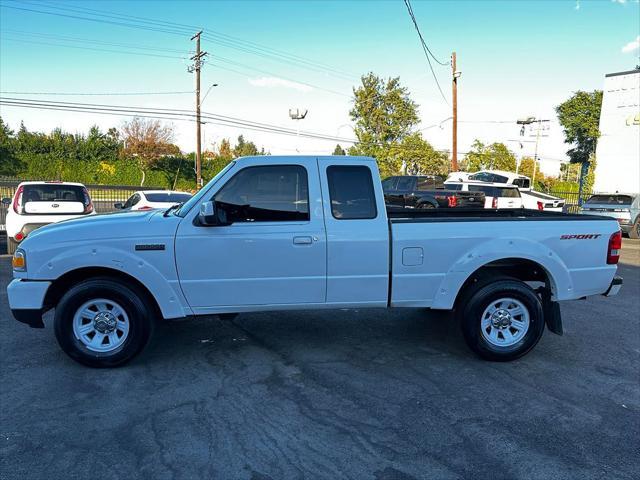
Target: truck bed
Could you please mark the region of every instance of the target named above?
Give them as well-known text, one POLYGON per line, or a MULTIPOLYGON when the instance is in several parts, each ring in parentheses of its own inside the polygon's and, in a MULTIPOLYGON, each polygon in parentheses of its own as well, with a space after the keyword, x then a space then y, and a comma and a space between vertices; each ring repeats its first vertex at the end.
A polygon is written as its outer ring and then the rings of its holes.
POLYGON ((524 209, 468 209, 464 208, 450 209, 438 209, 422 210, 395 208, 387 208, 387 213, 390 223, 417 223, 426 222, 495 221, 556 221, 560 220, 587 221, 596 221, 605 218, 592 215, 582 215, 524 209))

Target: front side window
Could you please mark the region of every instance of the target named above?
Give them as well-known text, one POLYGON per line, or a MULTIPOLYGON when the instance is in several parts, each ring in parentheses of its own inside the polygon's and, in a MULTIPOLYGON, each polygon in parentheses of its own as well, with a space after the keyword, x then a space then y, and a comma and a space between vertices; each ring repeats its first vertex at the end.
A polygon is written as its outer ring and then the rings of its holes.
POLYGON ((377 212, 375 194, 370 169, 364 166, 329 166, 327 170, 327 175, 332 213, 335 219, 371 219, 376 218, 377 212))
POLYGON ((528 188, 530 187, 530 183, 529 179, 523 178, 519 178, 521 179, 515 179, 513 182, 514 185, 520 188, 528 188))
POLYGON ((214 197, 217 207, 224 210, 230 222, 262 222, 309 221, 308 182, 306 168, 296 165, 251 166, 240 171, 230 179, 214 197))

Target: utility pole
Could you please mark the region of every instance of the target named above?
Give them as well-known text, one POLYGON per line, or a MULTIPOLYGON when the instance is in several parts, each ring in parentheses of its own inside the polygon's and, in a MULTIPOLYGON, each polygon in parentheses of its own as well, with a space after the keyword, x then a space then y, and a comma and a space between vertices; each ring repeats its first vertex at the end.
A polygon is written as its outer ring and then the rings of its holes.
POLYGON ((195 55, 190 58, 194 63, 188 67, 188 71, 196 73, 196 163, 195 167, 196 175, 196 188, 199 189, 202 187, 201 164, 201 114, 200 109, 201 105, 200 98, 200 77, 201 67, 204 62, 204 57, 209 53, 205 52, 202 52, 200 48, 200 38, 202 30, 191 37, 191 40, 196 40, 196 50, 195 55))
POLYGON ((456 52, 452 52, 451 58, 452 76, 452 106, 453 110, 452 119, 452 156, 451 165, 452 171, 458 171, 457 152, 457 80, 460 76, 460 72, 457 71, 456 64, 456 52))

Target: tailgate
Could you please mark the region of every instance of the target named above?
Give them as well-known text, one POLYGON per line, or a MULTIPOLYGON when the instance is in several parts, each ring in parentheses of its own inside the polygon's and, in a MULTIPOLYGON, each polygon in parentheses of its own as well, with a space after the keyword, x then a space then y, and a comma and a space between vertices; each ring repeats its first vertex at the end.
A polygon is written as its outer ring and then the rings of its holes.
POLYGON ((24 204, 24 212, 27 214, 51 215, 64 214, 81 214, 85 211, 85 206, 82 202, 70 201, 29 201, 24 204))
POLYGON ((457 207, 464 208, 484 208, 485 198, 485 194, 481 192, 456 191, 457 203, 457 207))

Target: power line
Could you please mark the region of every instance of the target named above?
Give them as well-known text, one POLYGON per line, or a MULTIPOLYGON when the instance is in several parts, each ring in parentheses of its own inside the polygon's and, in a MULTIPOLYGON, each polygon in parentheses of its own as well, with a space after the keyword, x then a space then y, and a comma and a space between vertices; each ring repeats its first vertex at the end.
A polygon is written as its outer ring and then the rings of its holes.
POLYGON ((11 91, 0 91, 0 94, 21 95, 32 95, 55 96, 137 96, 168 95, 189 94, 193 94, 195 91, 172 91, 150 92, 33 92, 11 91))
POLYGON ((416 20, 411 6, 409 0, 404 0, 405 5, 413 22, 415 28, 418 34, 428 65, 436 84, 439 91, 445 103, 449 106, 449 102, 444 94, 434 70, 431 61, 431 56, 434 61, 445 66, 449 63, 440 62, 431 52, 427 45, 421 33, 416 20))
MULTIPOLYGON (((115 25, 177 35, 185 35, 195 27, 171 22, 154 20, 123 14, 95 13, 102 11, 80 7, 72 7, 39 3, 35 4, 38 8, 27 8, 21 5, 30 3, 22 1, 18 6, 12 6, 0 4, 0 7, 42 14, 115 25), (86 16, 60 13, 62 11, 77 13, 82 13, 86 16), (94 18, 85 15, 99 16, 104 18, 94 18), (50 10, 42 10, 43 7, 50 10)), ((306 59, 300 56, 283 52, 238 38, 216 32, 203 33, 203 38, 226 47, 300 67, 316 71, 323 71, 334 76, 340 76, 344 79, 353 79, 358 77, 330 66, 306 59)))
POLYGON ((10 38, 5 35, 1 35, 5 40, 23 43, 27 43, 40 45, 54 47, 60 47, 102 52, 123 54, 128 55, 133 55, 149 57, 163 58, 167 58, 184 60, 188 57, 183 57, 151 53, 135 52, 120 50, 107 49, 92 47, 86 47, 75 45, 71 45, 56 43, 34 40, 10 38))

